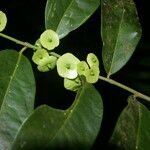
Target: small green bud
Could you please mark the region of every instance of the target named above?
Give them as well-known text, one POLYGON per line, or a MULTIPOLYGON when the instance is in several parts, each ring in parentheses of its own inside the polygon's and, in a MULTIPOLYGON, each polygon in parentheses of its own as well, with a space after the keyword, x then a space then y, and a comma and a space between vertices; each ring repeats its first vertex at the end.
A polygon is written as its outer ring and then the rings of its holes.
POLYGON ((0 12, 0 32, 4 30, 6 26, 7 22, 7 18, 5 13, 1 11, 0 12))
POLYGON ((80 62, 79 59, 75 57, 75 56, 70 53, 67 53, 65 54, 60 57, 59 58, 57 62, 57 68, 58 74, 62 77, 70 79, 74 79, 78 76, 77 69, 77 64, 80 62))
POLYGON ((82 83, 81 84, 81 80, 77 77, 77 78, 72 80, 70 79, 64 78, 64 87, 68 90, 72 91, 76 91, 80 88, 82 83))
POLYGON ((40 39, 39 39, 35 42, 35 46, 39 48, 42 48, 42 46, 40 42, 40 39))
POLYGON ((79 75, 85 75, 86 70, 88 70, 89 69, 88 64, 84 61, 80 61, 77 66, 77 71, 79 75))
POLYGON ((40 66, 40 65, 36 68, 41 72, 48 72, 49 70, 50 69, 46 66, 40 66))
POLYGON ((96 83, 98 81, 99 75, 100 72, 98 67, 96 66, 90 66, 92 67, 85 72, 86 81, 89 83, 96 83))
POLYGON ((38 65, 43 66, 49 57, 49 55, 47 51, 43 49, 39 49, 35 52, 34 53, 32 59, 34 63, 36 63, 38 65))
POLYGON ((48 50, 52 50, 59 45, 59 39, 58 35, 55 31, 51 30, 47 30, 43 32, 40 37, 40 42, 42 46, 48 50))
POLYGON ((96 66, 99 67, 99 61, 96 55, 92 53, 89 53, 87 56, 87 61, 90 67, 92 66, 96 66))

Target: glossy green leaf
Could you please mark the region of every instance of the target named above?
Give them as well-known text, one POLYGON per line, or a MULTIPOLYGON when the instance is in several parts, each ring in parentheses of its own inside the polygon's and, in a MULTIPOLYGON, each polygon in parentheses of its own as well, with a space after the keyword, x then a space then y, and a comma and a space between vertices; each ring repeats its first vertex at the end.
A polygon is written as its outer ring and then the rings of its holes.
POLYGON ((5 51, 0 51, 0 150, 6 150, 10 149, 10 147, 15 137, 18 130, 22 123, 29 115, 33 111, 34 103, 35 89, 35 85, 34 78, 31 66, 28 60, 22 55, 12 50, 3 50, 5 51))
POLYGON ((103 60, 105 69, 108 75, 109 76, 115 73, 123 67, 128 61, 132 55, 138 43, 141 36, 141 29, 138 18, 137 13, 137 11, 134 3, 133 0, 102 0, 101 3, 101 15, 102 17, 101 32, 103 44, 103 60))
POLYGON ((120 116, 115 128, 114 132, 111 138, 110 143, 116 146, 116 149, 125 150, 149 150, 150 146, 150 111, 142 104, 135 99, 134 98, 132 95, 131 97, 129 97, 128 105, 123 111, 120 116))
POLYGON ((47 2, 45 12, 45 23, 46 29, 51 29, 57 32, 59 36, 59 38, 63 38, 65 36, 70 32, 73 30, 74 30, 84 23, 94 12, 98 7, 100 3, 100 0, 60 0, 47 0, 47 2))
POLYGON ((74 102, 70 108, 66 110, 62 110, 54 109, 50 107, 46 106, 42 106, 36 109, 34 113, 27 120, 22 127, 22 128, 18 134, 17 138, 14 143, 12 150, 18 150, 49 149, 68 149, 66 150, 79 149, 86 150, 90 148, 95 140, 97 135, 99 131, 103 113, 103 107, 101 98, 99 94, 93 86, 89 84, 85 84, 78 93, 74 102))

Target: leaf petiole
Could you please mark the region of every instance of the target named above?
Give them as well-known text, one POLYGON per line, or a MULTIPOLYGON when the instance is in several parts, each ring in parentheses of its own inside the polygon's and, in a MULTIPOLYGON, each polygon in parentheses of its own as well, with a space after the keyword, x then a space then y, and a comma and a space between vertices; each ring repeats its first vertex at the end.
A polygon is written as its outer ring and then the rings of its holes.
POLYGON ((19 54, 22 54, 27 48, 28 47, 24 47, 20 50, 19 54))
MULTIPOLYGON (((2 37, 16 43, 17 44, 21 45, 28 48, 34 49, 38 49, 38 47, 31 44, 27 42, 24 42, 15 38, 12 37, 2 33, 0 33, 0 37, 2 37)), ((56 57, 60 57, 60 55, 54 52, 50 52, 51 55, 56 57)))

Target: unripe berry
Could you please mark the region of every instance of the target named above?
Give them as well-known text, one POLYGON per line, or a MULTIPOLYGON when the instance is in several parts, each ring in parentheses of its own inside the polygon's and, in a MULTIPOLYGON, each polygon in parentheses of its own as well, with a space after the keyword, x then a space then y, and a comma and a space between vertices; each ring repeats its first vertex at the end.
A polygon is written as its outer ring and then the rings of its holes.
POLYGON ((87 56, 87 61, 90 67, 93 66, 98 66, 99 68, 99 61, 96 55, 92 53, 89 53, 87 56))
POLYGON ((86 70, 89 69, 88 64, 84 61, 80 61, 77 65, 77 71, 79 75, 85 75, 86 70))
POLYGON ((57 68, 58 74, 62 77, 70 79, 74 79, 78 76, 77 69, 77 64, 80 62, 78 58, 77 58, 73 55, 71 53, 67 53, 63 55, 58 59, 57 64, 57 68))
POLYGON ((52 50, 59 45, 59 39, 58 34, 54 31, 49 29, 49 30, 44 31, 41 35, 40 38, 40 42, 42 46, 48 50, 52 50))
POLYGON ((49 57, 49 55, 47 51, 43 49, 39 49, 35 52, 34 53, 32 59, 34 63, 36 63, 38 65, 43 66, 49 57))
POLYGON ((0 32, 4 30, 6 26, 7 22, 7 18, 5 13, 1 11, 0 12, 0 32))
POLYGON ((89 83, 96 83, 98 81, 99 75, 100 72, 98 67, 97 66, 93 66, 85 72, 86 81, 89 83))

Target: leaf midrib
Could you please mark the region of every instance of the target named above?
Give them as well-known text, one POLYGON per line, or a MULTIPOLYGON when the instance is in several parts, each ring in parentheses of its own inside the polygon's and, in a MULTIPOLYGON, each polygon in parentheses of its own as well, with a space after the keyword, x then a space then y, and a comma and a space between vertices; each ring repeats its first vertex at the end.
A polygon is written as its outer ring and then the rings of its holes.
POLYGON ((124 16, 125 11, 124 6, 124 4, 122 0, 121 0, 123 4, 122 8, 122 12, 121 19, 118 30, 116 41, 114 47, 113 55, 110 68, 108 73, 108 77, 112 74, 111 70, 112 72, 112 66, 113 64, 116 51, 116 48, 118 44, 118 39, 119 41, 118 36, 119 38, 120 31, 122 24, 124 16))
MULTIPOLYGON (((72 0, 65 12, 63 14, 61 18, 62 18, 63 18, 66 13, 69 9, 74 1, 72 0)), ((88 19, 91 14, 88 14, 90 15, 86 15, 88 16, 84 18, 86 19, 83 19, 81 23, 79 25, 83 24, 87 19, 87 17, 88 19)), ((62 19, 61 19, 59 23, 58 22, 57 30, 58 30, 60 25, 62 21, 62 19)))
POLYGON ((21 59, 21 55, 19 52, 19 56, 16 62, 16 64, 13 72, 12 73, 11 77, 10 75, 10 80, 7 88, 5 94, 3 98, 3 101, 1 107, 0 114, 2 112, 3 106, 6 100, 6 96, 8 95, 10 87, 11 87, 11 84, 13 80, 15 75, 18 68, 18 64, 19 64, 21 59))
MULTIPOLYGON (((67 6, 65 12, 64 10, 64 14, 63 12, 61 16, 60 18, 61 18, 55 27, 54 27, 56 32, 58 33, 60 25, 61 24, 64 17, 66 13, 70 8, 75 1, 76 0, 73 0, 69 2, 71 3, 67 6)), ((83 24, 87 19, 91 16, 92 12, 90 13, 88 14, 90 15, 86 15, 78 25, 77 24, 77 27, 83 24)), ((50 8, 49 10, 45 12, 45 15, 46 25, 47 27, 47 23, 48 17, 51 11, 50 12, 50 8)), ((60 39, 64 37, 64 36, 68 34, 69 31, 67 32, 63 35, 62 36, 62 32, 59 36, 60 36, 60 39)), ((97 2, 97 7, 93 7, 95 8, 93 12, 98 8, 99 4, 101 3, 97 0, 96 4, 97 2)), ((71 31, 75 29, 76 27, 76 26, 73 26, 73 29, 72 27, 71 31)), ((45 5, 48 6, 48 4, 45 5)), ((45 8, 48 9, 48 8, 49 7, 45 8)))
MULTIPOLYGON (((56 30, 56 33, 60 24, 62 22, 62 19, 64 17, 65 14, 71 6, 74 0, 71 0, 69 5, 67 6, 67 9, 64 11, 64 13, 62 13, 62 16, 60 17, 61 18, 60 21, 57 23, 55 31, 56 30)), ((50 10, 48 11, 47 16, 49 16, 50 13, 52 12, 50 10)), ((47 4, 48 7, 48 4, 47 4)), ((48 20, 48 19, 45 19, 48 20)), ((47 8, 48 9, 48 8, 47 8)), ((46 18, 47 18, 47 17, 46 18)))
POLYGON ((80 98, 82 94, 85 89, 84 85, 83 87, 79 94, 80 94, 74 102, 70 108, 65 111, 69 114, 62 124, 62 126, 60 126, 60 127, 54 135, 50 141, 51 143, 54 139, 55 141, 55 139, 60 131, 64 128, 65 125, 68 121, 72 115, 75 109, 78 105, 80 98))
POLYGON ((59 22, 58 23, 56 31, 57 31, 62 21, 62 17, 63 19, 66 13, 69 9, 74 1, 75 0, 71 0, 70 3, 67 8, 62 15, 62 16, 59 22))
POLYGON ((142 116, 142 112, 141 111, 142 108, 141 108, 141 105, 140 104, 138 104, 139 106, 138 106, 138 112, 139 113, 138 116, 140 117, 138 118, 138 128, 137 128, 136 143, 135 143, 136 145, 135 145, 135 149, 138 149, 139 138, 141 138, 139 137, 140 127, 141 127, 141 116, 142 116), (140 108, 141 108, 141 109, 140 108))

